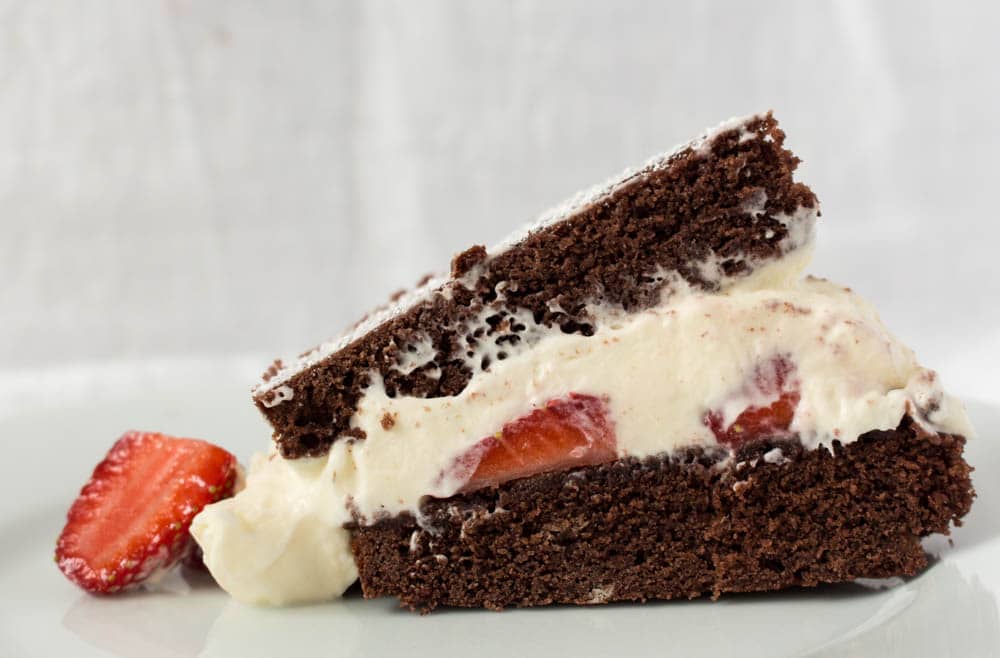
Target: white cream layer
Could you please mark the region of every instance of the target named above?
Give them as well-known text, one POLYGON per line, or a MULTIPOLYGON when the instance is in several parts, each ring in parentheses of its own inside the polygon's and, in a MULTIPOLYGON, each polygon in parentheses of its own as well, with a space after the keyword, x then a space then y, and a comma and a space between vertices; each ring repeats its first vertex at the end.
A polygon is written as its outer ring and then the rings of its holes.
POLYGON ((349 534, 341 526, 351 518, 345 507, 345 491, 339 484, 337 470, 346 452, 338 447, 326 457, 318 459, 285 460, 275 453, 254 455, 247 474, 246 487, 235 496, 207 507, 193 520, 191 532, 203 550, 204 562, 219 584, 235 598, 247 603, 277 605, 328 599, 340 595, 358 576, 349 545, 349 534))
POLYGON ((716 294, 699 293, 675 282, 659 307, 626 316, 604 311, 592 337, 556 332, 543 335, 534 346, 480 372, 459 396, 431 399, 388 397, 377 378, 360 401, 352 425, 366 431, 364 442, 337 441, 326 458, 288 461, 276 456, 254 458, 245 490, 231 499, 210 506, 195 519, 192 531, 204 551, 206 564, 222 586, 240 601, 275 604, 325 599, 339 595, 357 577, 342 524, 350 520, 347 503, 369 521, 382 513, 417 512, 423 496, 450 497, 465 483, 447 475, 456 458, 509 421, 570 392, 606 396, 620 456, 653 456, 691 445, 716 445, 715 437, 703 422, 705 411, 722 409, 727 425, 745 407, 769 402, 743 389, 756 367, 779 354, 793 361, 801 395, 791 427, 808 447, 852 440, 870 429, 893 429, 907 412, 932 431, 972 434, 962 405, 942 392, 934 373, 919 366, 912 352, 887 332, 872 307, 847 289, 819 279, 799 279, 809 251, 802 248, 716 294), (386 413, 395 421, 389 429, 382 428, 386 413))

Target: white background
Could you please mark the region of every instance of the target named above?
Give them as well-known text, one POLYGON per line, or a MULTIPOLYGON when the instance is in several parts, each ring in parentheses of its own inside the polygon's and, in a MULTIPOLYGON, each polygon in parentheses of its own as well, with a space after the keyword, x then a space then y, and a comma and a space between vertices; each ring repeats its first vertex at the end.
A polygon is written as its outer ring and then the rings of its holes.
POLYGON ((490 244, 553 204, 732 115, 773 108, 788 133, 788 144, 805 160, 799 174, 821 197, 823 216, 814 272, 850 285, 877 304, 888 324, 956 391, 975 390, 973 379, 1000 369, 1000 276, 997 265, 1000 90, 997 41, 1000 13, 995 3, 629 2, 135 2, 4 2, 0 6, 0 382, 26 394, 25 381, 36 381, 35 395, 65 383, 67 373, 132 363, 240 357, 248 387, 272 357, 297 352, 338 332, 371 306, 473 243, 490 244))
POLYGON ((7 656, 245 656, 290 653, 383 656, 407 646, 413 655, 539 655, 661 654, 668 647, 683 655, 986 656, 1000 653, 1000 506, 1000 386, 1000 212, 1000 4, 988 2, 520 2, 293 2, 289 0, 0 0, 0 476, 0 654, 7 656), (210 439, 245 458, 268 445, 269 430, 249 401, 249 387, 273 356, 297 352, 337 332, 373 305, 473 243, 491 244, 551 205, 728 117, 774 108, 824 209, 813 272, 848 284, 876 303, 886 321, 966 402, 981 435, 967 446, 979 497, 946 558, 919 578, 878 595, 840 589, 695 603, 514 612, 484 616, 393 614, 391 601, 263 611, 240 606, 206 583, 187 596, 136 596, 111 601, 82 595, 52 567, 50 551, 70 502, 115 437, 130 426, 210 439))

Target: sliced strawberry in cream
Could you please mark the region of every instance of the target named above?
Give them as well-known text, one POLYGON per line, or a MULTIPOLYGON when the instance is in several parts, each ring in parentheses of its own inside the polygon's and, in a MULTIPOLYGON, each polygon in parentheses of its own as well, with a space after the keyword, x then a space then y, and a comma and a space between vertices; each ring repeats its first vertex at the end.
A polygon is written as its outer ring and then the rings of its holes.
POLYGON ((460 477, 466 473, 470 474, 461 491, 469 491, 541 473, 608 462, 617 458, 615 437, 605 401, 598 397, 571 393, 568 397, 550 400, 545 406, 506 424, 495 435, 483 439, 456 461, 453 473, 460 477))
POLYGON ((758 401, 764 399, 761 403, 747 405, 728 426, 725 421, 725 414, 719 409, 710 410, 704 414, 703 422, 713 433, 719 442, 733 448, 753 439, 791 437, 790 427, 800 398, 794 363, 786 356, 780 355, 757 366, 751 380, 735 394, 739 398, 758 401))

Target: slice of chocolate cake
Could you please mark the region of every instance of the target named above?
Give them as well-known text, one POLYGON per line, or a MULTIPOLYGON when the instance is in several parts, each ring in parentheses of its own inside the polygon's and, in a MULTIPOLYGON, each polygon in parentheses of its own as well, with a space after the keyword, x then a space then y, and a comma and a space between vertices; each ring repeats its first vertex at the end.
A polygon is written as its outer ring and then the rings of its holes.
POLYGON ((799 160, 783 147, 784 135, 770 114, 725 123, 689 145, 662 156, 545 214, 538 222, 491 250, 476 245, 453 259, 450 279, 431 279, 371 315, 344 336, 307 352, 290 366, 276 361, 253 396, 272 426, 282 455, 289 458, 323 455, 337 438, 365 436, 351 424, 360 398, 377 373, 389 394, 425 398, 451 397, 462 392, 474 375, 489 369, 491 362, 530 348, 539 338, 553 331, 590 336, 595 331, 596 313, 612 307, 628 314, 658 305, 666 287, 682 282, 710 292, 770 261, 808 245, 818 208, 814 193, 791 177, 799 160))
POLYGON ((500 607, 690 597, 916 573, 926 565, 920 537, 947 530, 969 510, 973 494, 962 445, 971 431, 963 409, 883 326, 874 310, 848 289, 801 274, 810 257, 818 206, 812 191, 791 177, 797 163, 772 115, 728 121, 695 141, 562 206, 497 248, 473 247, 454 258, 450 278, 430 280, 367 318, 342 338, 308 351, 291 364, 274 363, 254 392, 254 400, 274 428, 276 452, 254 458, 244 491, 198 515, 192 530, 216 579, 238 599, 276 604, 338 596, 359 576, 365 596, 397 596, 406 607, 426 611, 441 605, 500 607))

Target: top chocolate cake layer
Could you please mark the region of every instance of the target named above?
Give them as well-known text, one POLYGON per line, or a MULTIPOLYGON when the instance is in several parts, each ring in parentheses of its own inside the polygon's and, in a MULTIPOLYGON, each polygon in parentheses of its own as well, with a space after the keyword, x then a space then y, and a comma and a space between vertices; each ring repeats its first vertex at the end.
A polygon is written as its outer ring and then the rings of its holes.
POLYGON ((634 312, 658 304, 664 282, 676 273, 694 287, 711 290, 719 283, 703 265, 710 262, 720 275, 740 276, 788 249, 789 215, 817 207, 814 193, 791 177, 799 159, 783 148, 784 134, 770 113, 727 124, 700 139, 546 216, 528 232, 491 251, 477 245, 454 257, 450 279, 425 281, 421 287, 363 321, 342 339, 314 348, 288 366, 277 360, 254 392, 255 403, 274 428, 274 437, 283 457, 321 456, 338 437, 365 438, 361 430, 349 426, 358 401, 376 376, 380 378, 389 396, 441 397, 459 395, 475 373, 489 369, 490 363, 525 348, 547 330, 590 335, 598 322, 588 307, 596 303, 634 312))

